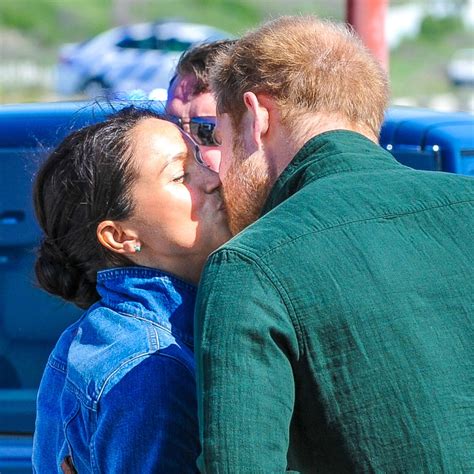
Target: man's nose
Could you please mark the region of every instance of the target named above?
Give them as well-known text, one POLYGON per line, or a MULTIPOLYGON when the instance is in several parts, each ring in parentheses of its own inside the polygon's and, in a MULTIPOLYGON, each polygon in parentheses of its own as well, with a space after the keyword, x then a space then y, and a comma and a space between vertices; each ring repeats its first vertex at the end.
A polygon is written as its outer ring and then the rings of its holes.
POLYGON ((216 172, 219 172, 221 157, 220 151, 218 147, 199 145, 203 159, 203 160, 210 169, 216 172))

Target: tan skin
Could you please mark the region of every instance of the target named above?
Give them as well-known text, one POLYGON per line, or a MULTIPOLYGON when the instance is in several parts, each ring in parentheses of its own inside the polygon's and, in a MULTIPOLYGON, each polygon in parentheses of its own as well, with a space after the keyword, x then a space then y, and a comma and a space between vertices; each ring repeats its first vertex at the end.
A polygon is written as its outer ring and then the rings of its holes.
POLYGON ((230 238, 225 210, 220 193, 221 184, 217 173, 197 163, 194 157, 193 148, 178 127, 168 122, 153 118, 146 118, 139 122, 132 131, 132 146, 133 160, 138 176, 132 187, 132 199, 135 205, 135 210, 130 218, 120 221, 103 221, 98 225, 97 236, 102 245, 114 252, 125 255, 137 265, 158 268, 197 285, 203 267, 209 254, 230 238))

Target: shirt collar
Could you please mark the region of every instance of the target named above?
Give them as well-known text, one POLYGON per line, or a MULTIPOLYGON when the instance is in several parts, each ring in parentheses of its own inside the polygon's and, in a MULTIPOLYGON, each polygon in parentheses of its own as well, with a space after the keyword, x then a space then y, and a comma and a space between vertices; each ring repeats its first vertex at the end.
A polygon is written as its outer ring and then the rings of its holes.
POLYGON ((311 181, 341 172, 375 168, 400 166, 390 153, 366 137, 356 132, 345 130, 333 130, 318 135, 309 140, 298 152, 276 181, 263 208, 262 215, 268 212, 311 181))
POLYGON ((161 270, 145 267, 123 267, 99 271, 97 275, 97 290, 101 298, 100 304, 109 307, 117 312, 148 320, 167 329, 176 337, 181 339, 188 345, 192 347, 193 343, 193 318, 197 287, 161 270))

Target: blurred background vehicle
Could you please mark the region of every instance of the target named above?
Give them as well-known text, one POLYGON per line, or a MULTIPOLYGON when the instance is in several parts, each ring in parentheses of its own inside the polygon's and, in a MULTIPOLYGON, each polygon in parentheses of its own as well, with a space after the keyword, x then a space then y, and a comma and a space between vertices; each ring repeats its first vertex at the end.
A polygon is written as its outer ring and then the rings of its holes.
POLYGON ((146 94, 153 93, 155 99, 162 100, 166 99, 166 90, 180 54, 192 45, 199 42, 230 38, 231 34, 207 25, 178 21, 159 21, 126 25, 109 30, 81 43, 67 44, 60 47, 58 64, 56 74, 56 90, 59 95, 66 96, 83 94, 89 97, 107 96, 139 90, 146 94))
POLYGON ((380 145, 390 152, 401 163, 412 168, 433 171, 441 171, 470 176, 474 178, 474 115, 462 112, 452 112, 448 113, 428 109, 405 107, 392 107, 387 110, 379 138, 380 145))
MULTIPOLYGON (((103 120, 108 115, 126 104, 78 102, 65 102, 24 104, 0 107, 0 352, 0 474, 24 474, 32 472, 31 460, 37 390, 48 356, 62 331, 80 316, 82 310, 46 293, 35 282, 34 269, 35 252, 40 236, 39 228, 35 218, 32 199, 32 182, 38 167, 49 151, 73 130, 103 120)), ((164 111, 160 103, 147 101, 146 106, 152 107, 158 112, 164 111)))
POLYGON ((456 86, 470 85, 474 87, 474 48, 466 48, 456 51, 456 52, 448 64, 447 69, 447 75, 452 84, 456 86))
MULTIPOLYGON (((10 103, 59 100, 66 98, 80 99, 88 96, 83 92, 69 93, 80 88, 77 77, 71 72, 64 81, 56 77, 69 70, 68 61, 73 62, 72 53, 86 48, 95 53, 83 67, 98 70, 102 60, 97 59, 102 43, 94 41, 119 28, 150 22, 154 19, 180 18, 183 23, 206 25, 238 36, 261 21, 284 14, 312 14, 342 22, 347 21, 348 5, 356 3, 368 6, 384 2, 387 8, 383 26, 389 52, 388 71, 390 75, 393 105, 421 106, 446 111, 474 111, 474 86, 457 87, 451 82, 446 73, 446 67, 456 51, 474 47, 474 0, 294 0, 290 1, 280 0, 142 0, 21 0, 21 9, 17 0, 0 0, 0 103, 10 103), (58 49, 63 62, 58 66, 58 49)), ((140 61, 147 62, 152 52, 138 48, 121 48, 118 64, 132 56, 137 67, 130 65, 115 72, 115 61, 111 55, 105 66, 106 74, 90 75, 91 81, 86 88, 86 93, 104 95, 102 88, 107 81, 122 83, 118 88, 128 90, 162 88, 153 81, 160 81, 159 72, 167 68, 142 68, 140 61)), ((370 21, 361 23, 373 25, 370 21)))

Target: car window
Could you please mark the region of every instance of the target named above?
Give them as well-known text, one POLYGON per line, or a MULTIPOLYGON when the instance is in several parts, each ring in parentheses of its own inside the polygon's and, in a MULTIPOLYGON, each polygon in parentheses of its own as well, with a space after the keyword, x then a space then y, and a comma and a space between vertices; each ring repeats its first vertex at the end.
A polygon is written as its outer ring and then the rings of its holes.
POLYGON ((182 52, 189 48, 192 44, 191 42, 183 41, 176 38, 161 39, 151 36, 150 37, 138 39, 134 38, 126 38, 117 43, 117 47, 127 49, 152 50, 159 50, 165 52, 182 52))
POLYGON ((157 49, 163 50, 169 52, 182 52, 188 49, 192 44, 191 42, 181 41, 175 38, 171 38, 166 40, 157 39, 157 49))
POLYGON ((145 50, 156 49, 156 41, 155 37, 151 36, 150 37, 137 39, 135 38, 126 38, 120 41, 117 45, 120 48, 145 50))

